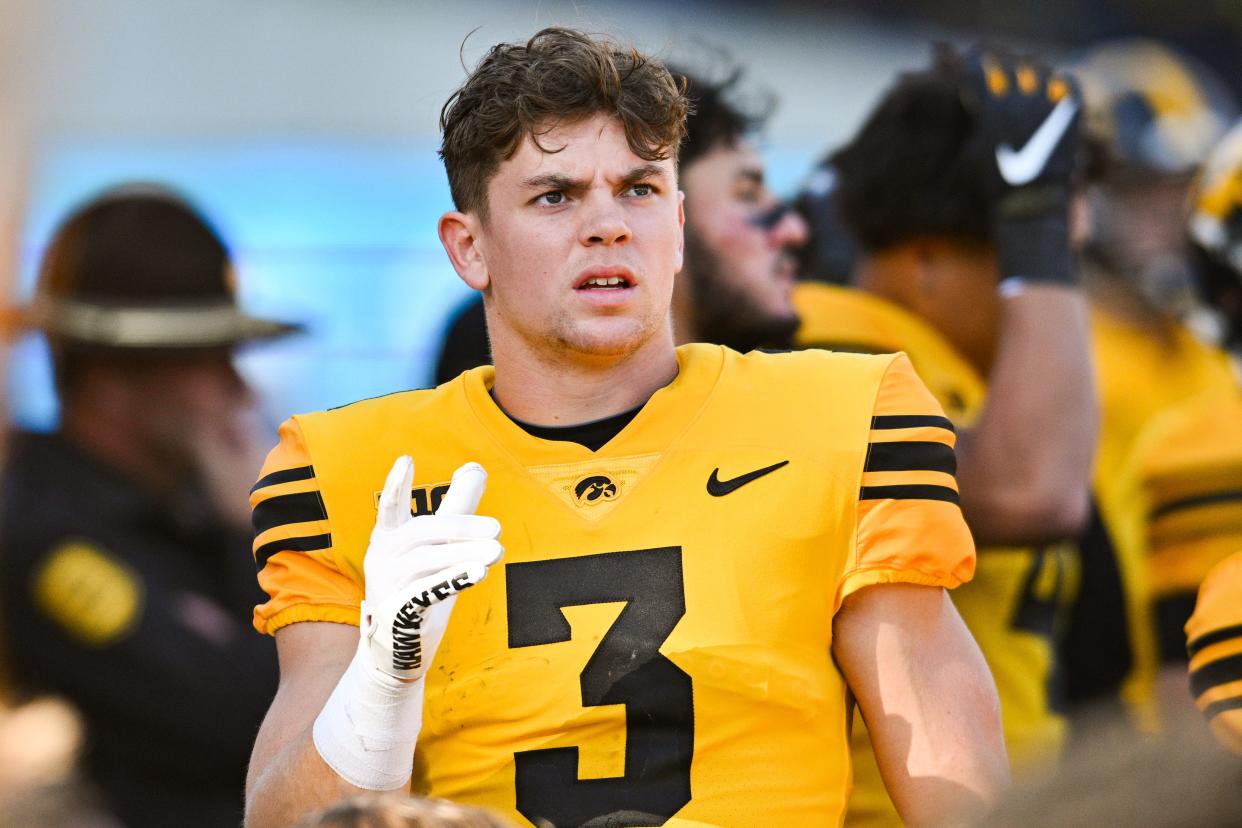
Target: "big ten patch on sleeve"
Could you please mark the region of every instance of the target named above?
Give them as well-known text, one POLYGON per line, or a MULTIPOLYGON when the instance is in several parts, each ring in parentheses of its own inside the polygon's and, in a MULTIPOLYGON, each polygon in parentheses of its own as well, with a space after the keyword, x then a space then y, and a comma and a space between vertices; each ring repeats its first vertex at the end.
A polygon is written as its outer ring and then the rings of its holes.
POLYGON ((36 570, 32 585, 36 607, 86 646, 102 647, 121 639, 134 628, 141 614, 144 600, 143 582, 132 569, 98 545, 83 539, 69 539, 53 548, 36 570))

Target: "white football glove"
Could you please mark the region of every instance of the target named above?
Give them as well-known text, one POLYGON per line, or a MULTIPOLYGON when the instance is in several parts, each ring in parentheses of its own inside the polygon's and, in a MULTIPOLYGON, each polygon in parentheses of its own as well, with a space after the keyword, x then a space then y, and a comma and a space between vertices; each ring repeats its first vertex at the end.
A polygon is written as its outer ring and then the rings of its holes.
POLYGON ((474 514, 485 488, 487 474, 479 464, 470 462, 456 470, 438 510, 433 515, 411 516, 409 506, 414 474, 413 461, 407 455, 398 458, 388 475, 379 503, 377 520, 364 561, 366 596, 361 607, 360 629, 364 646, 374 666, 388 675, 408 682, 423 678, 443 636, 458 592, 479 583, 504 551, 497 539, 501 528, 496 518, 474 514))
POLYGON ((473 515, 485 488, 486 472, 476 463, 467 463, 457 470, 436 514, 412 518, 409 507, 414 471, 410 457, 398 457, 386 480, 364 565, 365 597, 361 609, 359 647, 312 726, 313 743, 326 764, 349 783, 368 790, 392 790, 408 787, 422 717, 424 678, 445 631, 457 593, 479 582, 504 551, 497 540, 501 528, 495 518, 473 515))

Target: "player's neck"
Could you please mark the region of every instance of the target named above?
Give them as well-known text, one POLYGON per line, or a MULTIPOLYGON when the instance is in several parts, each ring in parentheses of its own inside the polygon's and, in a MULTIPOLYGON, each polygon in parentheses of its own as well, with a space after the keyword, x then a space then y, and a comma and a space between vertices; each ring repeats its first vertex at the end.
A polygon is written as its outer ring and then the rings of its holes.
POLYGON ((852 281, 860 289, 881 298, 914 314, 911 286, 915 278, 915 265, 911 249, 907 246, 900 246, 887 251, 868 254, 860 259, 856 266, 852 281))
POLYGON ((527 347, 521 342, 493 343, 495 380, 492 391, 497 402, 511 417, 533 425, 557 426, 574 425, 599 420, 642 406, 655 391, 671 382, 677 376, 678 366, 671 334, 666 328, 650 339, 635 352, 625 357, 586 359, 570 354, 551 354, 527 347))

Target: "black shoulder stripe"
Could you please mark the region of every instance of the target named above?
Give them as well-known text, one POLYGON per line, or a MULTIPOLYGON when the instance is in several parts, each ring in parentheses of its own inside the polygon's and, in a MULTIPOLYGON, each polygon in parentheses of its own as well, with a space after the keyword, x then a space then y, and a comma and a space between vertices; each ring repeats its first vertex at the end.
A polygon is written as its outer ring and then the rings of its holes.
POLYGON ((945 429, 951 432, 956 431, 951 421, 945 417, 933 415, 877 415, 872 418, 871 429, 880 430, 928 427, 933 427, 945 429))
POLYGON ((1196 698, 1208 690, 1219 685, 1242 680, 1242 653, 1210 662, 1191 672, 1190 680, 1192 695, 1196 698))
POLYGON ((1199 507, 1237 501, 1242 503, 1242 489, 1221 491, 1184 498, 1165 503, 1152 510, 1152 520, 1157 519, 1173 512, 1199 507))
POLYGON ((275 471, 263 477, 251 488, 250 492, 253 493, 262 488, 279 484, 315 478, 313 466, 306 466, 275 471))
POLYGON ((932 471, 955 475, 957 465, 953 448, 944 443, 924 441, 870 443, 864 468, 865 472, 892 471, 932 471))
POLYGON ((256 565, 258 570, 262 570, 270 558, 277 553, 285 551, 297 551, 306 552, 331 548, 331 534, 325 534, 312 536, 298 537, 271 542, 260 547, 255 552, 256 565))
POLYGON ((1209 720, 1222 713, 1232 710, 1242 708, 1242 695, 1239 696, 1214 702, 1206 706, 1203 711, 1205 715, 1209 720))
POLYGON ((929 500, 950 502, 956 504, 960 503, 958 493, 950 487, 934 485, 914 484, 902 485, 864 486, 860 488, 859 500, 893 499, 898 500, 929 500))
POLYGON ((1224 641, 1236 638, 1242 638, 1242 623, 1214 630, 1194 639, 1187 644, 1187 653, 1189 657, 1195 656, 1198 652, 1207 647, 1224 641))
POLYGON ((283 525, 328 519, 320 494, 316 491, 275 496, 259 503, 252 511, 252 523, 256 536, 270 529, 283 525))

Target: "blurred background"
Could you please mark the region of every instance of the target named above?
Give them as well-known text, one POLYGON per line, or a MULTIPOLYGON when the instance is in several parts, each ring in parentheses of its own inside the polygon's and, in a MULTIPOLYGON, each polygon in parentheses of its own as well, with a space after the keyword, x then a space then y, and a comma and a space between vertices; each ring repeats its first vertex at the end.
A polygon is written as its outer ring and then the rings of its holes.
MULTIPOLYGON (((981 34, 1064 57, 1102 38, 1128 34, 1157 35, 1197 56, 1236 86, 1242 85, 1242 5, 1224 0, 1180 4, 1151 0, 1024 2, 866 1, 812 3, 508 2, 433 3, 416 0, 160 0, 2 0, 0 123, 0 217, 8 235, 2 276, 15 299, 28 297, 48 234, 72 206, 112 183, 141 180, 172 184, 201 206, 236 248, 242 304, 251 312, 307 321, 309 334, 250 350, 241 368, 262 396, 268 421, 401 388, 427 385, 446 317, 467 293, 448 265, 435 234, 435 218, 450 205, 443 168, 436 155, 439 107, 489 43, 525 37, 544 25, 563 24, 612 33, 663 55, 701 63, 722 49, 743 65, 753 86, 780 99, 764 138, 770 179, 777 193, 792 196, 817 157, 847 138, 897 69, 925 63, 931 38, 965 43, 981 34)), ((8 403, 17 424, 42 430, 55 423, 56 407, 43 343, 34 335, 17 342, 8 377, 8 403)))

